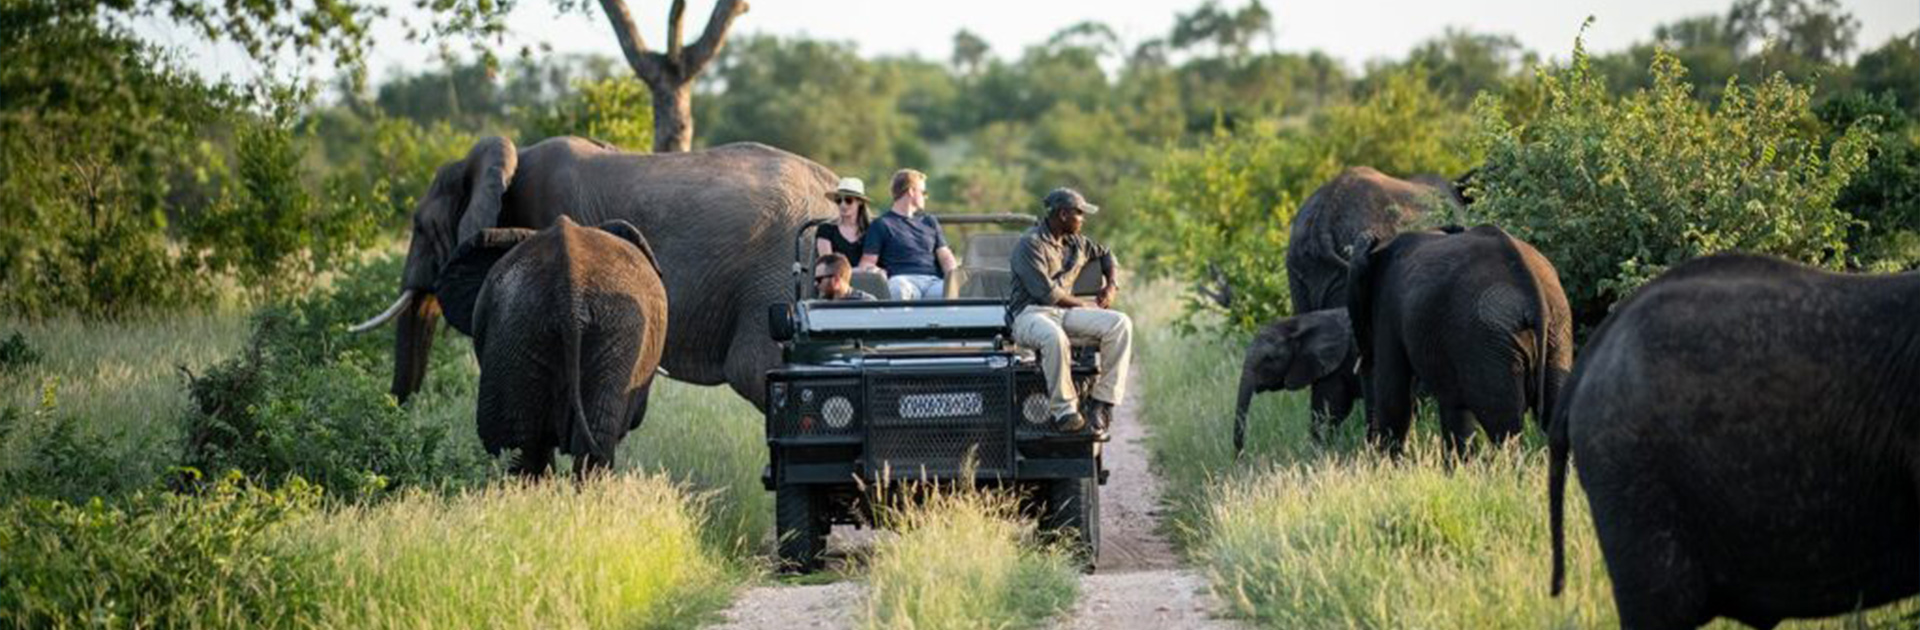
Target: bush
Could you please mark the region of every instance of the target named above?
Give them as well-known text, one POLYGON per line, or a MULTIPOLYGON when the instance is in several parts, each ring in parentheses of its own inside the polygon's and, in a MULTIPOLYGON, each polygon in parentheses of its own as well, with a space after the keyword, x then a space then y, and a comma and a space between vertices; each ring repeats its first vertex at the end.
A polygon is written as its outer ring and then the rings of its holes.
POLYGON ((1291 312, 1284 263, 1290 224, 1300 204, 1316 189, 1348 166, 1367 165, 1399 177, 1432 172, 1454 177, 1470 165, 1465 121, 1442 96, 1430 90, 1421 71, 1395 72, 1357 102, 1327 108, 1304 127, 1285 127, 1269 121, 1233 129, 1217 128, 1212 138, 1197 148, 1172 151, 1154 169, 1129 230, 1123 233, 1124 251, 1138 252, 1149 275, 1169 275, 1193 284, 1208 285, 1223 277, 1236 298, 1225 308, 1196 294, 1190 297, 1178 324, 1191 331, 1204 321, 1231 331, 1248 331, 1291 312), (1225 318, 1202 321, 1195 315, 1221 311, 1225 318))
POLYGON ((1873 133, 1870 161, 1864 171, 1850 181, 1834 201, 1835 207, 1859 219, 1847 232, 1848 249, 1856 255, 1855 266, 1884 270, 1904 270, 1920 267, 1920 127, 1901 110, 1890 92, 1874 98, 1857 92, 1833 99, 1817 108, 1818 117, 1829 127, 1829 142, 1842 140, 1857 125, 1873 133))
POLYGON ((373 288, 397 275, 395 259, 360 266, 340 279, 337 287, 294 302, 270 306, 258 311, 247 351, 192 378, 188 388, 198 409, 183 418, 187 465, 206 470, 239 470, 270 483, 301 476, 341 498, 361 499, 403 487, 461 486, 485 479, 492 463, 473 445, 453 439, 445 425, 419 421, 388 395, 378 336, 350 336, 345 327, 382 305, 391 287, 373 288))
POLYGON ((80 419, 60 413, 56 395, 58 379, 49 379, 43 384, 41 400, 35 408, 27 410, 9 404, 0 409, 0 460, 0 499, 16 496, 36 496, 57 498, 77 503, 98 496, 115 496, 147 481, 129 473, 126 460, 132 456, 106 445, 126 443, 124 439, 110 439, 84 430, 80 419))
POLYGON ((1473 220, 1497 224, 1530 243, 1555 263, 1577 318, 1590 326, 1604 316, 1608 306, 1675 263, 1714 252, 1736 250, 1772 254, 1834 269, 1849 260, 1845 234, 1854 221, 1833 202, 1865 162, 1868 134, 1856 126, 1825 148, 1809 106, 1810 90, 1777 76, 1753 88, 1729 80, 1721 101, 1711 108, 1692 98, 1679 60, 1664 54, 1654 56, 1654 87, 1617 99, 1610 96, 1578 43, 1571 65, 1538 74, 1548 105, 1525 127, 1508 123, 1501 99, 1484 95, 1476 104, 1478 143, 1487 160, 1474 181, 1473 220))
POLYGON ((144 492, 112 505, 98 499, 78 504, 40 498, 19 498, 0 506, 0 624, 12 627, 122 627, 135 628, 290 627, 315 615, 318 603, 312 572, 321 569, 320 554, 303 554, 278 544, 283 534, 313 510, 320 491, 297 481, 272 492, 229 476, 195 494, 144 492))
POLYGON ((28 344, 23 334, 18 331, 12 331, 4 341, 0 341, 0 372, 9 372, 27 366, 39 363, 43 357, 39 351, 28 344))

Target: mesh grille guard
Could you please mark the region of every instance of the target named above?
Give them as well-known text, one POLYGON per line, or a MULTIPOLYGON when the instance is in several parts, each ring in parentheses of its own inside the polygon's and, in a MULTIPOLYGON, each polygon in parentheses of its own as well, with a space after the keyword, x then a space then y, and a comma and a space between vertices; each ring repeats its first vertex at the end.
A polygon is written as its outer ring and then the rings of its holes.
POLYGON ((868 425, 868 471, 877 478, 953 477, 963 473, 971 456, 977 477, 1012 477, 1013 471, 1012 429, 1020 411, 1014 407, 1012 370, 997 370, 983 374, 961 375, 933 372, 872 372, 867 377, 868 425))

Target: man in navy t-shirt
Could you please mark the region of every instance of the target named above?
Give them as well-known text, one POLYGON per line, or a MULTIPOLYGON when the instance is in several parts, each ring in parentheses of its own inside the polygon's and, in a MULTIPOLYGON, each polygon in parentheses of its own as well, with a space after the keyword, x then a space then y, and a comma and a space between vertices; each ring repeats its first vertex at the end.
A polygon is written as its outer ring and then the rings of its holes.
POLYGON ((937 219, 923 212, 927 195, 925 174, 913 169, 902 169, 894 175, 891 188, 894 200, 890 211, 873 220, 865 235, 859 267, 865 269, 880 268, 888 277, 889 289, 894 300, 943 299, 945 292, 944 279, 957 265, 937 219))

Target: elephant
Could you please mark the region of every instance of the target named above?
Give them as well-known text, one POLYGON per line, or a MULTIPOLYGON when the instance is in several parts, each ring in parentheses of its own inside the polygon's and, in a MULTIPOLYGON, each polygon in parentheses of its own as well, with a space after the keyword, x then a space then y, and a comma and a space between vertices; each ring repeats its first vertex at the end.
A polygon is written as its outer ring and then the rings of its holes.
MULTIPOLYGON (((1315 391, 1332 395, 1327 408, 1332 410, 1333 417, 1345 417, 1358 393, 1345 390, 1347 379, 1328 378, 1337 368, 1354 365, 1357 353, 1347 309, 1343 307, 1316 311, 1272 322, 1259 331, 1247 347, 1239 381, 1233 438, 1236 456, 1244 450, 1248 410, 1253 394, 1278 390, 1298 390, 1320 382, 1324 385, 1315 391)), ((1320 426, 1316 423, 1312 427, 1318 439, 1320 426)), ((1321 401, 1315 400, 1315 409, 1320 408, 1321 401)))
POLYGON ((1571 314, 1555 268, 1532 247, 1495 226, 1483 225, 1468 229, 1453 226, 1432 231, 1402 233, 1378 248, 1366 235, 1355 246, 1349 273, 1349 309, 1367 401, 1369 438, 1388 451, 1399 454, 1411 423, 1415 383, 1435 399, 1449 454, 1460 454, 1473 437, 1475 421, 1493 442, 1500 444, 1520 432, 1524 413, 1530 408, 1543 425, 1572 364, 1571 314))
MULTIPOLYGON (((1293 314, 1347 307, 1349 247, 1364 235, 1382 243, 1436 211, 1464 206, 1466 200, 1460 184, 1437 176, 1421 176, 1412 181, 1395 178, 1368 167, 1350 167, 1312 193, 1293 218, 1285 260, 1293 314)), ((1315 436, 1323 434, 1322 427, 1339 425, 1348 414, 1363 391, 1350 363, 1338 367, 1312 383, 1311 406, 1315 436)))
POLYGON ((650 386, 661 359, 670 317, 668 298, 652 248, 636 227, 617 219, 586 229, 562 214, 548 229, 488 228, 459 246, 440 279, 440 294, 451 297, 444 315, 456 328, 470 331, 481 369, 475 419, 483 446, 492 454, 517 448, 514 471, 533 476, 548 471, 556 447, 577 459, 576 473, 608 469, 624 436, 644 420, 650 386))
POLYGON ((1575 366, 1549 428, 1549 506, 1553 561, 1551 592, 1558 596, 1564 583, 1564 505, 1569 457, 1585 492, 1623 628, 1692 628, 1723 616, 1768 629, 1784 618, 1833 615, 1871 607, 1920 593, 1920 346, 1920 271, 1893 275, 1841 275, 1762 255, 1722 254, 1681 263, 1639 289, 1601 321, 1575 366))
POLYGON ((622 219, 637 228, 653 246, 672 309, 661 366, 673 379, 704 386, 726 382, 742 397, 764 410, 764 372, 779 364, 779 347, 768 334, 765 312, 769 304, 794 301, 791 280, 795 234, 809 220, 835 216, 826 194, 838 180, 830 170, 804 158, 757 143, 739 143, 686 153, 634 154, 573 136, 549 139, 522 150, 503 137, 479 140, 465 158, 442 166, 417 206, 398 299, 385 312, 354 328, 363 331, 397 320, 392 393, 403 403, 423 382, 435 323, 443 308, 468 308, 442 304, 441 273, 456 248, 490 227, 545 228, 563 214, 586 226, 622 219))

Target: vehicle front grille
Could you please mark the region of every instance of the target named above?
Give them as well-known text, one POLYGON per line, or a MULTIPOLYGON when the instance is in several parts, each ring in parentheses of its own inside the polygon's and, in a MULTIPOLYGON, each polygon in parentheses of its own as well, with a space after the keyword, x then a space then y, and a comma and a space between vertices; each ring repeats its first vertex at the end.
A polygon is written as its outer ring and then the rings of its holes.
POLYGON ((961 474, 969 457, 975 461, 975 473, 982 476, 1011 475, 1012 457, 1008 422, 1015 420, 1006 372, 974 376, 874 374, 869 382, 869 453, 874 474, 887 474, 896 479, 922 476, 947 477, 961 474))
POLYGON ((857 379, 822 381, 798 381, 791 384, 792 391, 789 395, 796 412, 782 415, 777 435, 792 437, 845 435, 857 435, 864 411, 862 389, 857 379))

